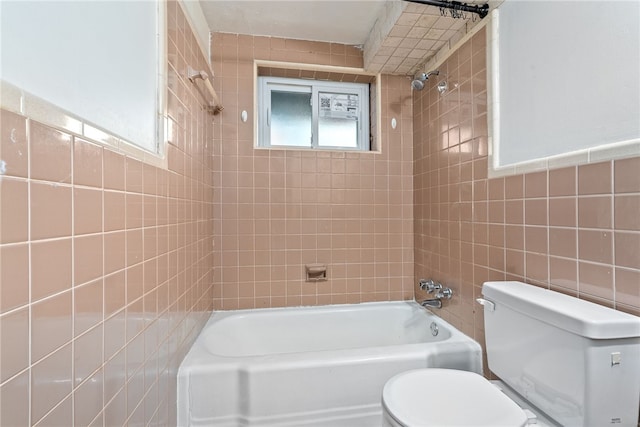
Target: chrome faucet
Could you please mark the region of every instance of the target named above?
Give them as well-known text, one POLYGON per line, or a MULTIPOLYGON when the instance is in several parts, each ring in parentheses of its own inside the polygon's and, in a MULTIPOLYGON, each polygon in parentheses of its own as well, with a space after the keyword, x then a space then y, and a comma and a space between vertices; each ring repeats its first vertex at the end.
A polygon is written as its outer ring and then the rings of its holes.
POLYGON ((427 299, 421 302, 421 306, 425 307, 442 308, 442 299, 449 299, 453 296, 453 292, 451 288, 443 288, 442 284, 435 282, 430 279, 426 280, 422 278, 419 282, 419 287, 424 291, 431 293, 436 292, 435 296, 431 299, 427 299))
POLYGON ((442 301, 439 299, 436 298, 432 299, 427 299, 421 302, 422 307, 427 307, 438 308, 438 309, 442 308, 442 301))

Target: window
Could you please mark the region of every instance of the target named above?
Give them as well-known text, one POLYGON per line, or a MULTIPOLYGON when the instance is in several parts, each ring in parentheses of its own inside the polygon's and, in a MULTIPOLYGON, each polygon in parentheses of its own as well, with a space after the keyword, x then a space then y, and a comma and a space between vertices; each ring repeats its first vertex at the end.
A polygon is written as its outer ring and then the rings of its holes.
POLYGON ((259 134, 258 145, 262 147, 282 147, 297 148, 355 150, 368 151, 370 146, 369 141, 369 84, 351 83, 270 77, 259 77, 259 107, 258 118, 259 134))

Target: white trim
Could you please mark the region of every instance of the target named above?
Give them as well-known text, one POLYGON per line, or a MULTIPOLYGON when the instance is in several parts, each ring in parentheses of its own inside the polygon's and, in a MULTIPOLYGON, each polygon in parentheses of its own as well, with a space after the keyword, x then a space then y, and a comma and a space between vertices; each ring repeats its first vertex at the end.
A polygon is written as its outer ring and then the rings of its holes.
POLYGON ((281 61, 259 60, 254 60, 255 67, 265 67, 286 69, 299 70, 322 71, 337 73, 355 74, 360 75, 375 76, 379 76, 379 73, 367 71, 362 68, 327 65, 303 63, 294 63, 281 61))
POLYGON ((501 177, 543 170, 553 169, 562 167, 579 165, 640 156, 640 139, 635 139, 627 141, 618 142, 561 154, 539 159, 535 159, 528 161, 501 167, 495 167, 489 164, 488 177, 490 178, 501 177))
POLYGON ((180 0, 179 3, 182 8, 186 18, 194 34, 199 47, 208 64, 211 65, 211 48, 210 37, 211 31, 201 7, 199 1, 191 0, 180 0))
MULTIPOLYGON (((145 150, 140 147, 70 113, 51 103, 22 90, 0 79, 0 104, 1 108, 64 131, 92 142, 106 147, 112 150, 152 165, 166 169, 169 165, 165 154, 160 154, 145 150)), ((164 128, 167 119, 163 118, 158 124, 158 128, 164 128)), ((160 145, 166 145, 166 141, 162 140, 160 145)))
POLYGON ((156 101, 156 151, 154 155, 166 162, 167 142, 166 138, 167 132, 167 107, 168 85, 168 22, 167 4, 166 0, 157 0, 158 12, 158 17, 157 22, 158 26, 157 37, 157 46, 158 58, 156 88, 157 88, 156 101))
POLYGON ((499 159, 499 151, 493 144, 499 144, 499 110, 498 106, 499 94, 498 74, 499 55, 498 44, 499 22, 499 9, 494 9, 487 18, 487 27, 488 31, 486 32, 487 60, 486 76, 487 84, 487 119, 488 133, 487 137, 488 145, 488 166, 490 171, 496 169, 499 159))

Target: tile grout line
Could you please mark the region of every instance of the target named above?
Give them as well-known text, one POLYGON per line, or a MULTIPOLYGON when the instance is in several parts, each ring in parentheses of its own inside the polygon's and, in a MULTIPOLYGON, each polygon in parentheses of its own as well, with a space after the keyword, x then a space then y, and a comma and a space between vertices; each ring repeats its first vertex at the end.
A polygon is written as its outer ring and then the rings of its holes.
MULTIPOLYGON (((31 119, 27 118, 25 121, 26 131, 26 139, 28 163, 27 166, 27 176, 28 182, 27 187, 28 215, 28 232, 27 237, 28 243, 29 271, 28 275, 29 279, 28 306, 28 330, 29 334, 28 353, 28 368, 29 372, 28 379, 29 383, 27 388, 28 390, 28 414, 27 418, 30 426, 32 423, 31 415, 32 413, 32 376, 33 376, 31 367, 33 363, 32 357, 33 337, 33 321, 32 323, 33 313, 32 296, 33 292, 32 287, 33 278, 32 267, 32 244, 31 242, 32 232, 31 228, 32 218, 31 206, 32 184, 30 179, 31 175, 31 119)), ((21 97, 22 102, 25 97, 21 97)))

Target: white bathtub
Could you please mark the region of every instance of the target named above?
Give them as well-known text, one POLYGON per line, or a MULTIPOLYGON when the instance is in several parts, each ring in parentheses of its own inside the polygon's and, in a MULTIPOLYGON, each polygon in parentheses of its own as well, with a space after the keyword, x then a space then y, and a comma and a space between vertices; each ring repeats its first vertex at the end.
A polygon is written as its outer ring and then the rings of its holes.
POLYGON ((349 426, 379 426, 381 422, 381 392, 386 381, 398 372, 423 367, 439 367, 460 369, 482 373, 481 349, 479 344, 415 302, 385 302, 315 307, 248 310, 214 313, 182 363, 178 375, 178 426, 349 426))

